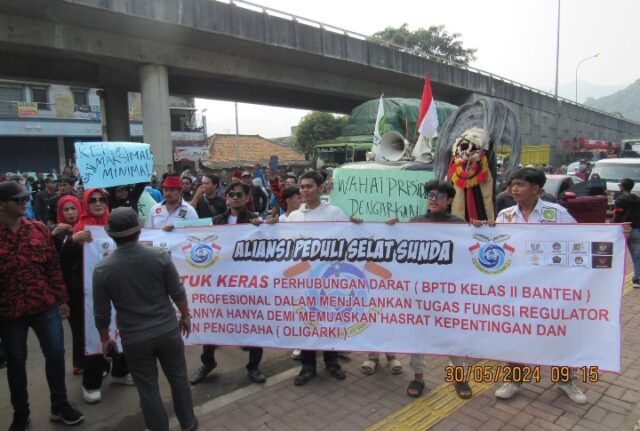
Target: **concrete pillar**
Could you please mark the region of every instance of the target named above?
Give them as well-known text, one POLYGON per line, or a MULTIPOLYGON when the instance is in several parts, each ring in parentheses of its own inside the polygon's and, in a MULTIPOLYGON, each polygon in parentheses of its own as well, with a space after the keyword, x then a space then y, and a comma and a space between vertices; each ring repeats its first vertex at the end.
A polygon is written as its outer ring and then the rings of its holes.
POLYGON ((104 87, 101 99, 102 98, 104 102, 104 119, 106 123, 106 134, 109 141, 131 141, 129 118, 128 95, 126 88, 114 87, 104 87))
POLYGON ((166 171, 166 166, 173 163, 173 150, 171 136, 169 101, 168 74, 165 66, 152 64, 140 66, 140 77, 142 101, 143 130, 144 142, 151 145, 151 150, 154 156, 154 169, 159 176, 166 171))
POLYGON ((65 151, 64 141, 64 137, 62 136, 58 136, 57 139, 57 146, 58 154, 59 168, 58 172, 60 172, 61 173, 65 166, 67 161, 65 151))

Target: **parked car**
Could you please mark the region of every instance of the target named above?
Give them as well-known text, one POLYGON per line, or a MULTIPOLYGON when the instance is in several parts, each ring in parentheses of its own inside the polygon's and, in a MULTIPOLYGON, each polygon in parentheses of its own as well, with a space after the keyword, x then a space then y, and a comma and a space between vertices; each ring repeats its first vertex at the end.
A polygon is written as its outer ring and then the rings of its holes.
POLYGON ((544 188, 545 192, 551 194, 557 199, 558 203, 565 207, 576 220, 581 223, 606 223, 607 211, 606 183, 602 180, 595 180, 583 181, 579 178, 571 175, 546 175, 547 179, 544 188))
POLYGON ((591 173, 590 179, 597 178, 606 181, 606 192, 608 199, 609 210, 612 210, 615 200, 620 193, 619 186, 619 182, 625 178, 629 178, 636 182, 632 192, 640 196, 640 158, 621 158, 617 159, 607 159, 601 160, 595 163, 591 173))

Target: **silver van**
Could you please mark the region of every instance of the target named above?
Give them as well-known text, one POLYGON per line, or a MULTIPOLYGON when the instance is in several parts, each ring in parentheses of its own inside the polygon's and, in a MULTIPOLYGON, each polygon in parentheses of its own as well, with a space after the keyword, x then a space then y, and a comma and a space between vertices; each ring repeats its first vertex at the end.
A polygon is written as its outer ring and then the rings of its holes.
POLYGON ((590 176, 590 179, 600 178, 606 181, 607 186, 608 206, 612 208, 615 200, 620 193, 619 182, 625 178, 630 178, 636 183, 632 191, 635 194, 640 196, 640 158, 618 158, 616 159, 606 159, 600 160, 595 163, 590 176))

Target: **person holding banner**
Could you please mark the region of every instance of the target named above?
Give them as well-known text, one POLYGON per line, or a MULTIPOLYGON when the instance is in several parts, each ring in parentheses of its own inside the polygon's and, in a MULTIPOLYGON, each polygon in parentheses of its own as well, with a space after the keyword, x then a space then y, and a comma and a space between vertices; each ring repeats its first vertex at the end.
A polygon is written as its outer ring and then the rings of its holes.
POLYGON ((167 175, 162 184, 162 188, 164 199, 163 201, 154 205, 151 209, 145 225, 146 228, 162 229, 166 231, 173 231, 174 225, 177 221, 192 220, 198 219, 198 215, 193 207, 183 200, 182 195, 182 183, 179 176, 175 175, 167 175))
MULTIPOLYGON (((83 295, 78 296, 76 291, 71 288, 74 261, 70 253, 61 253, 61 266, 66 287, 69 294, 69 300, 70 308, 74 310, 69 316, 69 325, 72 332, 72 344, 73 374, 76 375, 82 374, 84 370, 84 345, 83 332, 78 328, 83 328, 83 313, 77 310, 82 310, 83 304, 83 295)), ((56 248, 60 253, 65 243, 72 242, 73 229, 80 217, 82 209, 81 205, 77 198, 71 195, 61 197, 58 203, 58 225, 53 229, 52 234, 56 248)))
MULTIPOLYGON (((540 197, 540 193, 546 182, 546 177, 543 171, 538 169, 525 167, 514 173, 510 180, 511 192, 517 205, 501 210, 497 217, 496 223, 576 223, 576 221, 562 205, 543 201, 540 197)), ((587 398, 571 379, 568 383, 558 383, 560 389, 574 402, 578 404, 587 404, 587 398)), ((504 383, 494 394, 498 399, 510 399, 520 391, 521 382, 512 381, 504 383)), ((495 223, 484 221, 479 223, 474 221, 474 225, 487 224, 495 227, 495 223)), ((509 366, 518 367, 516 363, 509 366)))
MULTIPOLYGON (((424 187, 427 200, 427 207, 428 211, 425 215, 414 217, 409 221, 413 223, 466 223, 465 220, 450 213, 451 205, 455 196, 456 191, 450 182, 434 180, 425 183, 424 187)), ((407 388, 407 395, 414 398, 421 396, 425 386, 423 372, 425 365, 425 355, 417 354, 412 354, 410 361, 410 366, 414 373, 414 377, 407 388)), ((454 388, 458 396, 462 399, 468 399, 472 397, 472 390, 467 381, 454 382, 454 388)), ((465 367, 464 357, 454 356, 449 356, 449 360, 452 366, 457 367, 465 367)), ((370 366, 372 360, 377 367, 377 360, 378 356, 375 352, 369 355, 369 360, 362 364, 364 374, 367 374, 364 369, 365 365, 370 366)), ((397 217, 387 221, 387 224, 394 224, 398 222, 397 217)), ((391 367, 391 360, 389 364, 391 367)))
POLYGON ((0 184, 0 272, 0 339, 7 355, 7 378, 14 412, 10 430, 27 430, 30 419, 26 366, 27 354, 27 337, 29 328, 33 329, 38 339, 45 358, 45 368, 51 401, 50 420, 72 425, 84 421, 84 416, 69 404, 65 381, 64 335, 62 321, 69 316, 68 297, 59 261, 49 229, 42 223, 28 220, 24 217, 30 193, 17 183, 8 181, 0 184))
POLYGON ((58 178, 58 190, 57 194, 50 199, 48 203, 48 221, 50 225, 55 225, 57 218, 57 203, 59 199, 63 196, 70 195, 73 193, 73 188, 75 180, 70 177, 66 176, 62 176, 58 178))
MULTIPOLYGON (((263 223, 257 213, 252 212, 247 209, 251 189, 247 184, 234 180, 228 185, 226 194, 228 210, 213 219, 213 225, 240 224, 245 224, 250 223, 256 225, 263 223)), ((200 384, 212 370, 216 368, 217 364, 215 360, 215 350, 217 346, 213 345, 203 345, 203 352, 201 356, 202 366, 191 376, 190 381, 192 385, 200 384)), ((246 367, 250 380, 256 383, 266 383, 266 378, 259 368, 260 363, 263 355, 263 349, 260 347, 249 347, 249 361, 246 367)))
MULTIPOLYGON (((73 258, 73 269, 71 277, 70 296, 75 299, 71 302, 71 313, 76 315, 74 319, 70 319, 70 324, 76 328, 71 332, 76 335, 84 342, 85 338, 84 305, 84 273, 83 244, 92 240, 90 232, 84 228, 89 225, 105 226, 109 214, 107 193, 101 189, 88 189, 84 195, 82 205, 82 214, 79 221, 74 227, 72 241, 68 241, 63 244, 61 254, 63 259, 73 258)), ((92 355, 84 357, 84 367, 82 387, 84 400, 89 404, 98 403, 102 400, 101 386, 104 375, 110 369, 109 365, 102 355, 92 355)), ((121 353, 114 358, 111 371, 113 383, 129 385, 133 385, 133 380, 129 374, 125 358, 121 353)))
POLYGON ((93 304, 95 324, 99 332, 104 355, 117 353, 117 345, 109 336, 112 303, 117 313, 116 323, 122 339, 122 347, 138 391, 146 427, 152 431, 169 431, 169 422, 158 387, 157 361, 159 361, 171 387, 174 408, 182 429, 190 431, 197 429, 198 423, 194 413, 191 392, 187 376, 184 346, 181 333, 188 337, 191 329, 190 314, 185 290, 169 253, 162 249, 140 245, 138 241, 142 227, 134 210, 130 208, 119 208, 110 213, 105 231, 116 243, 116 250, 97 264, 93 273, 93 304), (176 305, 181 313, 178 320, 172 302, 176 305))
MULTIPOLYGON (((314 221, 339 222, 345 222, 351 220, 341 209, 326 202, 321 201, 320 197, 324 179, 322 175, 315 171, 309 171, 301 176, 299 186, 303 202, 299 209, 291 213, 287 218, 287 222, 310 222, 314 221)), ((303 350, 300 356, 300 360, 302 364, 302 369, 294 381, 295 386, 304 385, 316 375, 316 350, 303 350)), ((326 369, 338 380, 345 380, 346 374, 338 362, 338 351, 324 351, 323 356, 326 369)))

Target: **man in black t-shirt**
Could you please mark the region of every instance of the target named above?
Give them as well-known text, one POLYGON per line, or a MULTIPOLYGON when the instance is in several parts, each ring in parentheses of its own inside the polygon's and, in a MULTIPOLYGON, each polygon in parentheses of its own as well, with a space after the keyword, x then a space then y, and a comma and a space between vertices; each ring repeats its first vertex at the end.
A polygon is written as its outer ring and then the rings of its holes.
POLYGON ((627 243, 634 267, 634 275, 632 279, 634 288, 640 288, 640 200, 637 195, 632 193, 635 182, 628 178, 620 180, 619 186, 621 193, 614 203, 614 212, 613 221, 616 223, 631 223, 631 231, 627 239, 627 243))
POLYGON ((224 213, 227 209, 226 203, 224 197, 218 196, 219 178, 215 175, 206 173, 202 176, 202 184, 196 191, 191 201, 191 205, 196 211, 199 218, 213 218, 220 214, 224 213))

